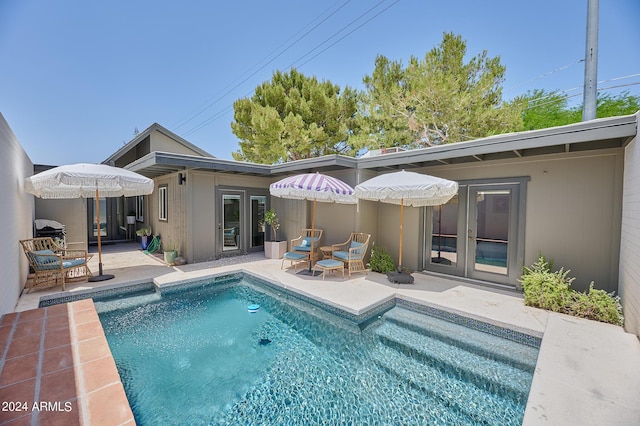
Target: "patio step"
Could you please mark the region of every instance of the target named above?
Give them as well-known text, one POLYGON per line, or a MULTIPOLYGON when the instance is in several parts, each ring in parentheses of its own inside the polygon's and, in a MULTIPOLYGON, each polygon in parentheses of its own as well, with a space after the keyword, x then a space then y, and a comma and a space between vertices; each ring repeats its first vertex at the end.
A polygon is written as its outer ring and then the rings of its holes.
POLYGON ((397 377, 424 396, 424 401, 432 401, 461 420, 456 424, 472 424, 483 425, 504 424, 520 424, 524 413, 523 403, 519 400, 520 406, 515 404, 512 398, 505 398, 464 380, 454 378, 439 369, 424 364, 418 360, 403 354, 381 343, 379 347, 372 355, 373 360, 377 366, 387 373, 397 377), (501 413, 502 419, 496 419, 496 413, 501 413))
POLYGON ((385 321, 390 322, 399 326, 423 335, 432 337, 475 354, 530 372, 535 371, 539 349, 525 344, 519 343, 475 329, 466 326, 423 314, 407 309, 397 307, 383 314, 385 321))
POLYGON ((430 368, 434 368, 458 380, 469 382, 477 387, 502 397, 506 397, 515 401, 526 401, 529 391, 532 377, 530 372, 468 351, 460 347, 439 339, 435 336, 431 336, 416 332, 392 322, 385 322, 376 330, 376 334, 381 343, 413 360, 430 368))

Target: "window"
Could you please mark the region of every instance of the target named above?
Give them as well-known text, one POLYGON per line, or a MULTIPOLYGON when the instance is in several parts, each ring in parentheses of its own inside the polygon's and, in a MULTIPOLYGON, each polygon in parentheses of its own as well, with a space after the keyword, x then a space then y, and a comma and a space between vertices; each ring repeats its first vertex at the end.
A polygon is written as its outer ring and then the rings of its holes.
POLYGON ((168 196, 167 198, 168 189, 167 184, 159 187, 158 193, 159 207, 159 220, 164 221, 168 221, 168 196))
POLYGON ((136 220, 140 222, 144 222, 144 196, 137 196, 136 199, 136 220))

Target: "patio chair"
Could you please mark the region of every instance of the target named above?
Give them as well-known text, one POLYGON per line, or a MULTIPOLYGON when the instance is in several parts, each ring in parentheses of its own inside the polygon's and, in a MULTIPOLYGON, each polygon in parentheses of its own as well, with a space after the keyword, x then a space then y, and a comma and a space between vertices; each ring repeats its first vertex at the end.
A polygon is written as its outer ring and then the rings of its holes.
POLYGON ((290 241, 291 252, 305 254, 310 257, 312 243, 313 245, 313 261, 318 260, 319 244, 324 230, 318 229, 313 229, 313 233, 311 229, 302 229, 301 235, 297 238, 290 241))
POLYGON ((33 274, 27 281, 25 288, 29 291, 34 288, 43 288, 61 286, 63 291, 65 290, 65 284, 71 282, 87 281, 92 274, 88 266, 88 262, 93 255, 88 254, 86 250, 72 250, 63 248, 55 244, 51 237, 42 237, 24 240, 19 240, 27 258, 33 274))
POLYGON ((332 246, 333 250, 333 259, 338 260, 343 262, 347 268, 349 277, 350 278, 352 272, 363 272, 367 275, 367 271, 364 263, 364 259, 366 254, 371 234, 359 233, 351 233, 349 239, 345 242, 341 244, 335 244, 332 246))

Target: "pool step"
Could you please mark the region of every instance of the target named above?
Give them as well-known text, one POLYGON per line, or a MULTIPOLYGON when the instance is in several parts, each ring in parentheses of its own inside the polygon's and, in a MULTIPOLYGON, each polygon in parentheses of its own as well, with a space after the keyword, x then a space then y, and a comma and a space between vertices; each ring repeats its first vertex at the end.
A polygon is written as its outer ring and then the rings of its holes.
POLYGON ((449 344, 456 346, 478 355, 504 363, 526 371, 533 372, 536 365, 539 349, 525 344, 515 342, 472 328, 402 308, 397 307, 384 314, 384 320, 423 335, 434 337, 449 344))
POLYGON ((526 400, 528 395, 531 382, 531 373, 468 351, 442 340, 416 332, 390 322, 385 322, 376 331, 377 338, 385 345, 418 362, 437 369, 458 379, 472 383, 476 386, 498 395, 518 401, 526 400))
POLYGON ((381 343, 379 347, 372 355, 373 361, 388 374, 392 374, 424 394, 427 400, 431 400, 462 418, 459 424, 468 424, 489 425, 496 424, 495 413, 500 412, 505 413, 505 420, 499 423, 508 424, 515 419, 521 419, 523 415, 522 407, 524 402, 519 403, 511 398, 503 398, 464 380, 453 379, 439 369, 430 367, 381 343))

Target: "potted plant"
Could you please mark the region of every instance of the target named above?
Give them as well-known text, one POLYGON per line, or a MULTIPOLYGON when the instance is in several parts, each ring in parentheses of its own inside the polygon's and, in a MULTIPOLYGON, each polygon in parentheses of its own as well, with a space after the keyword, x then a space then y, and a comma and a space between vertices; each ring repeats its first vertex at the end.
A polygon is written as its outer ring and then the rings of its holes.
POLYGON ((142 250, 146 250, 149 244, 149 237, 151 236, 152 232, 150 227, 142 227, 136 231, 136 235, 140 237, 141 244, 142 250))
POLYGON ((165 263, 169 265, 173 265, 177 256, 177 252, 176 245, 172 242, 169 240, 167 241, 162 243, 164 255, 164 259, 165 263))
POLYGON ((270 226, 272 232, 273 240, 265 242, 265 257, 272 259, 282 259, 287 248, 287 241, 277 241, 277 231, 280 226, 279 220, 276 213, 274 209, 271 209, 265 212, 264 224, 265 223, 270 226))
POLYGON ((132 225, 135 224, 136 214, 135 216, 135 211, 131 210, 130 210, 127 215, 126 217, 127 219, 127 223, 128 225, 132 225))

